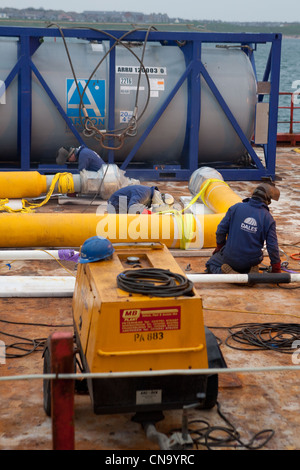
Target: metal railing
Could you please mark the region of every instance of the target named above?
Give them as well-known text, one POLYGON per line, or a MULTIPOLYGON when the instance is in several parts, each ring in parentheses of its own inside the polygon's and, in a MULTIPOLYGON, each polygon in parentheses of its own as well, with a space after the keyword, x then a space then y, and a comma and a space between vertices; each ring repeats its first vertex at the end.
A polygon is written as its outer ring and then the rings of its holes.
MULTIPOLYGON (((300 110, 300 106, 296 106, 294 105, 300 103, 300 92, 279 92, 279 96, 290 96, 290 104, 285 106, 278 106, 278 109, 288 109, 289 111, 289 120, 282 121, 278 121, 278 124, 289 124, 289 134, 294 134, 294 124, 300 124, 300 123, 299 119, 298 121, 294 120, 294 111, 296 110, 300 110)), ((300 132, 296 132, 299 134, 300 132)))

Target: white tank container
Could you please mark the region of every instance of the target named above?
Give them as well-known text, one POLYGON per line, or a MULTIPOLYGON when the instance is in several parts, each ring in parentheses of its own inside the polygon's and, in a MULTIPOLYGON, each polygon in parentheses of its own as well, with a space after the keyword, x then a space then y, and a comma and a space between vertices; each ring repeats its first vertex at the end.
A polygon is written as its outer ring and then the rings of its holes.
MULTIPOLYGON (((240 50, 208 47, 202 47, 202 61, 249 141, 253 135, 255 108, 257 99, 255 78, 251 64, 245 53, 240 50)), ((147 43, 144 62, 151 85, 149 105, 138 125, 137 136, 127 138, 122 148, 115 152, 115 163, 122 162, 136 143, 185 70, 186 66, 183 51, 178 47, 147 43)), ((188 85, 185 81, 137 153, 132 161, 153 164, 181 163, 183 159, 183 149, 188 130, 187 125, 188 85)), ((201 117, 199 133, 199 164, 218 161, 235 162, 245 153, 244 147, 203 78, 201 82, 201 117)), ((63 145, 79 145, 77 141, 36 77, 32 73, 32 134, 31 161, 37 163, 55 162, 56 150, 63 145)), ((64 46, 60 39, 47 39, 32 56, 32 60, 57 99, 77 128, 82 131, 78 114, 78 96, 74 86, 74 80, 64 46)), ((134 109, 137 89, 139 62, 128 50, 121 46, 116 46, 115 120, 115 128, 124 128, 134 109)), ((0 133, 1 149, 0 162, 17 161, 18 81, 17 76, 7 90, 0 106, 0 133)), ((108 129, 109 58, 106 58, 93 76, 85 100, 89 114, 99 129, 108 129)), ((76 76, 82 88, 109 47, 107 43, 95 44, 80 40, 69 40, 68 45, 76 76)), ((17 39, 0 39, 0 79, 4 80, 17 61, 17 39)), ((148 94, 147 80, 142 73, 139 92, 138 118, 144 108, 148 94)), ((106 153, 95 139, 83 136, 85 143, 104 157, 106 153)), ((143 45, 130 45, 132 51, 141 58, 143 45)))

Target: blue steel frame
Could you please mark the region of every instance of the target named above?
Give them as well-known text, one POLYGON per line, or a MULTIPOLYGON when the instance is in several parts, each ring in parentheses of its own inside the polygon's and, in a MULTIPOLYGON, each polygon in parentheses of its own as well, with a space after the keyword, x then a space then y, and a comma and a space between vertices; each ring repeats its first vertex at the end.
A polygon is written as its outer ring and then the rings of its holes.
MULTIPOLYGON (((257 181, 264 177, 275 179, 278 108, 281 48, 281 34, 179 32, 151 31, 147 36, 147 40, 182 47, 186 61, 186 68, 178 82, 165 100, 147 128, 121 165, 127 176, 147 180, 173 179, 188 180, 193 172, 198 168, 198 135, 200 122, 201 98, 201 76, 204 78, 245 147, 253 164, 248 168, 217 168, 225 180, 257 181), (263 146, 264 154, 264 163, 258 156, 253 145, 247 139, 201 60, 201 49, 203 43, 231 44, 245 46, 249 52, 254 71, 256 74, 254 57, 257 44, 270 44, 270 51, 265 70, 263 81, 270 82, 268 143, 263 146), (179 165, 165 165, 161 168, 139 169, 133 162, 134 156, 185 80, 188 80, 188 118, 187 123, 185 153, 179 165)), ((20 156, 20 170, 31 170, 30 158, 31 138, 31 78, 34 73, 80 144, 84 144, 84 140, 64 111, 31 59, 37 48, 42 46, 44 37, 61 37, 59 28, 34 28, 0 27, 0 37, 19 37, 19 47, 18 60, 0 88, 0 98, 17 74, 19 78, 18 97, 18 140, 20 156)), ((114 49, 110 56, 110 76, 108 116, 109 129, 114 129, 115 79, 115 57, 114 49)), ((65 38, 74 38, 92 40, 108 40, 108 36, 103 32, 92 29, 62 29, 65 38)), ((146 34, 146 30, 134 30, 126 37, 126 41, 143 42, 146 34)), ((52 173, 58 170, 56 165, 41 166, 37 169, 42 173, 52 173)), ((107 30, 108 34, 120 39, 125 31, 107 30)), ((114 150, 108 150, 108 163, 114 163, 114 150)), ((115 41, 111 39, 110 42, 112 46, 115 41)), ((258 96, 260 102, 264 97, 258 96)), ((11 169, 5 167, 3 171, 11 169)))

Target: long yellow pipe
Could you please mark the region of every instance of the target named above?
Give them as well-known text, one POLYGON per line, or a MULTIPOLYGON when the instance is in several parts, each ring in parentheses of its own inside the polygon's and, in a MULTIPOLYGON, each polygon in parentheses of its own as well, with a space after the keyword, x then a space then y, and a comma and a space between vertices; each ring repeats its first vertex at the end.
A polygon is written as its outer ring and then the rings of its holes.
POLYGON ((104 236, 110 239, 112 243, 127 242, 160 242, 171 248, 177 248, 182 247, 182 238, 187 241, 186 247, 197 248, 211 247, 215 245, 215 230, 224 214, 210 214, 203 216, 184 215, 179 219, 171 215, 135 215, 129 214, 119 215, 105 214, 101 215, 91 214, 76 214, 38 213, 2 213, 0 217, 0 247, 79 247, 87 238, 97 235, 104 236))
MULTIPOLYGON (((107 236, 113 243, 124 242, 161 242, 172 248, 206 248, 215 246, 215 233, 218 225, 229 207, 236 203, 241 202, 241 198, 223 181, 209 182, 202 196, 204 203, 216 213, 210 214, 185 214, 176 216, 167 214, 137 215, 130 214, 118 215, 106 214, 102 215, 90 214, 24 213, 0 213, 0 247, 79 247, 88 238, 95 235, 107 236)), ((20 173, 11 171, 10 175, 1 174, 0 181, 5 181, 13 194, 14 187, 18 192, 23 191, 28 195, 34 181, 36 185, 31 194, 31 198, 45 192, 46 178, 36 172, 20 173)), ((5 193, 6 189, 2 186, 0 196, 5 193)))

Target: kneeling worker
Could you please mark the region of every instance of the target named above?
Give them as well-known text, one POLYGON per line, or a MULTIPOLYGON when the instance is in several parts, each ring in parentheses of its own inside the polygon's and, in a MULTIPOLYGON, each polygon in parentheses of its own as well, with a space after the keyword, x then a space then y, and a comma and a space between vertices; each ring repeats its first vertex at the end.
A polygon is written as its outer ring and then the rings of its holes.
POLYGON ((272 199, 278 201, 280 194, 279 190, 271 183, 261 183, 255 189, 252 194, 251 198, 244 199, 241 203, 238 203, 229 208, 225 216, 219 224, 216 233, 216 240, 217 246, 211 257, 206 264, 207 272, 211 274, 243 273, 258 272, 258 265, 263 261, 263 249, 265 241, 273 273, 281 273, 281 264, 276 229, 276 224, 268 208, 272 199))
POLYGON ((63 165, 67 163, 78 163, 78 170, 81 171, 84 169, 88 171, 93 171, 97 172, 101 167, 105 163, 103 159, 94 151, 85 146, 81 146, 77 148, 71 147, 70 148, 62 147, 60 148, 57 155, 56 162, 59 165, 63 165))
POLYGON ((175 199, 169 194, 161 194, 156 186, 149 187, 141 185, 129 185, 118 190, 113 194, 108 201, 108 207, 107 209, 108 213, 142 213, 145 209, 149 209, 153 205, 163 206, 165 204, 172 205, 175 199))

